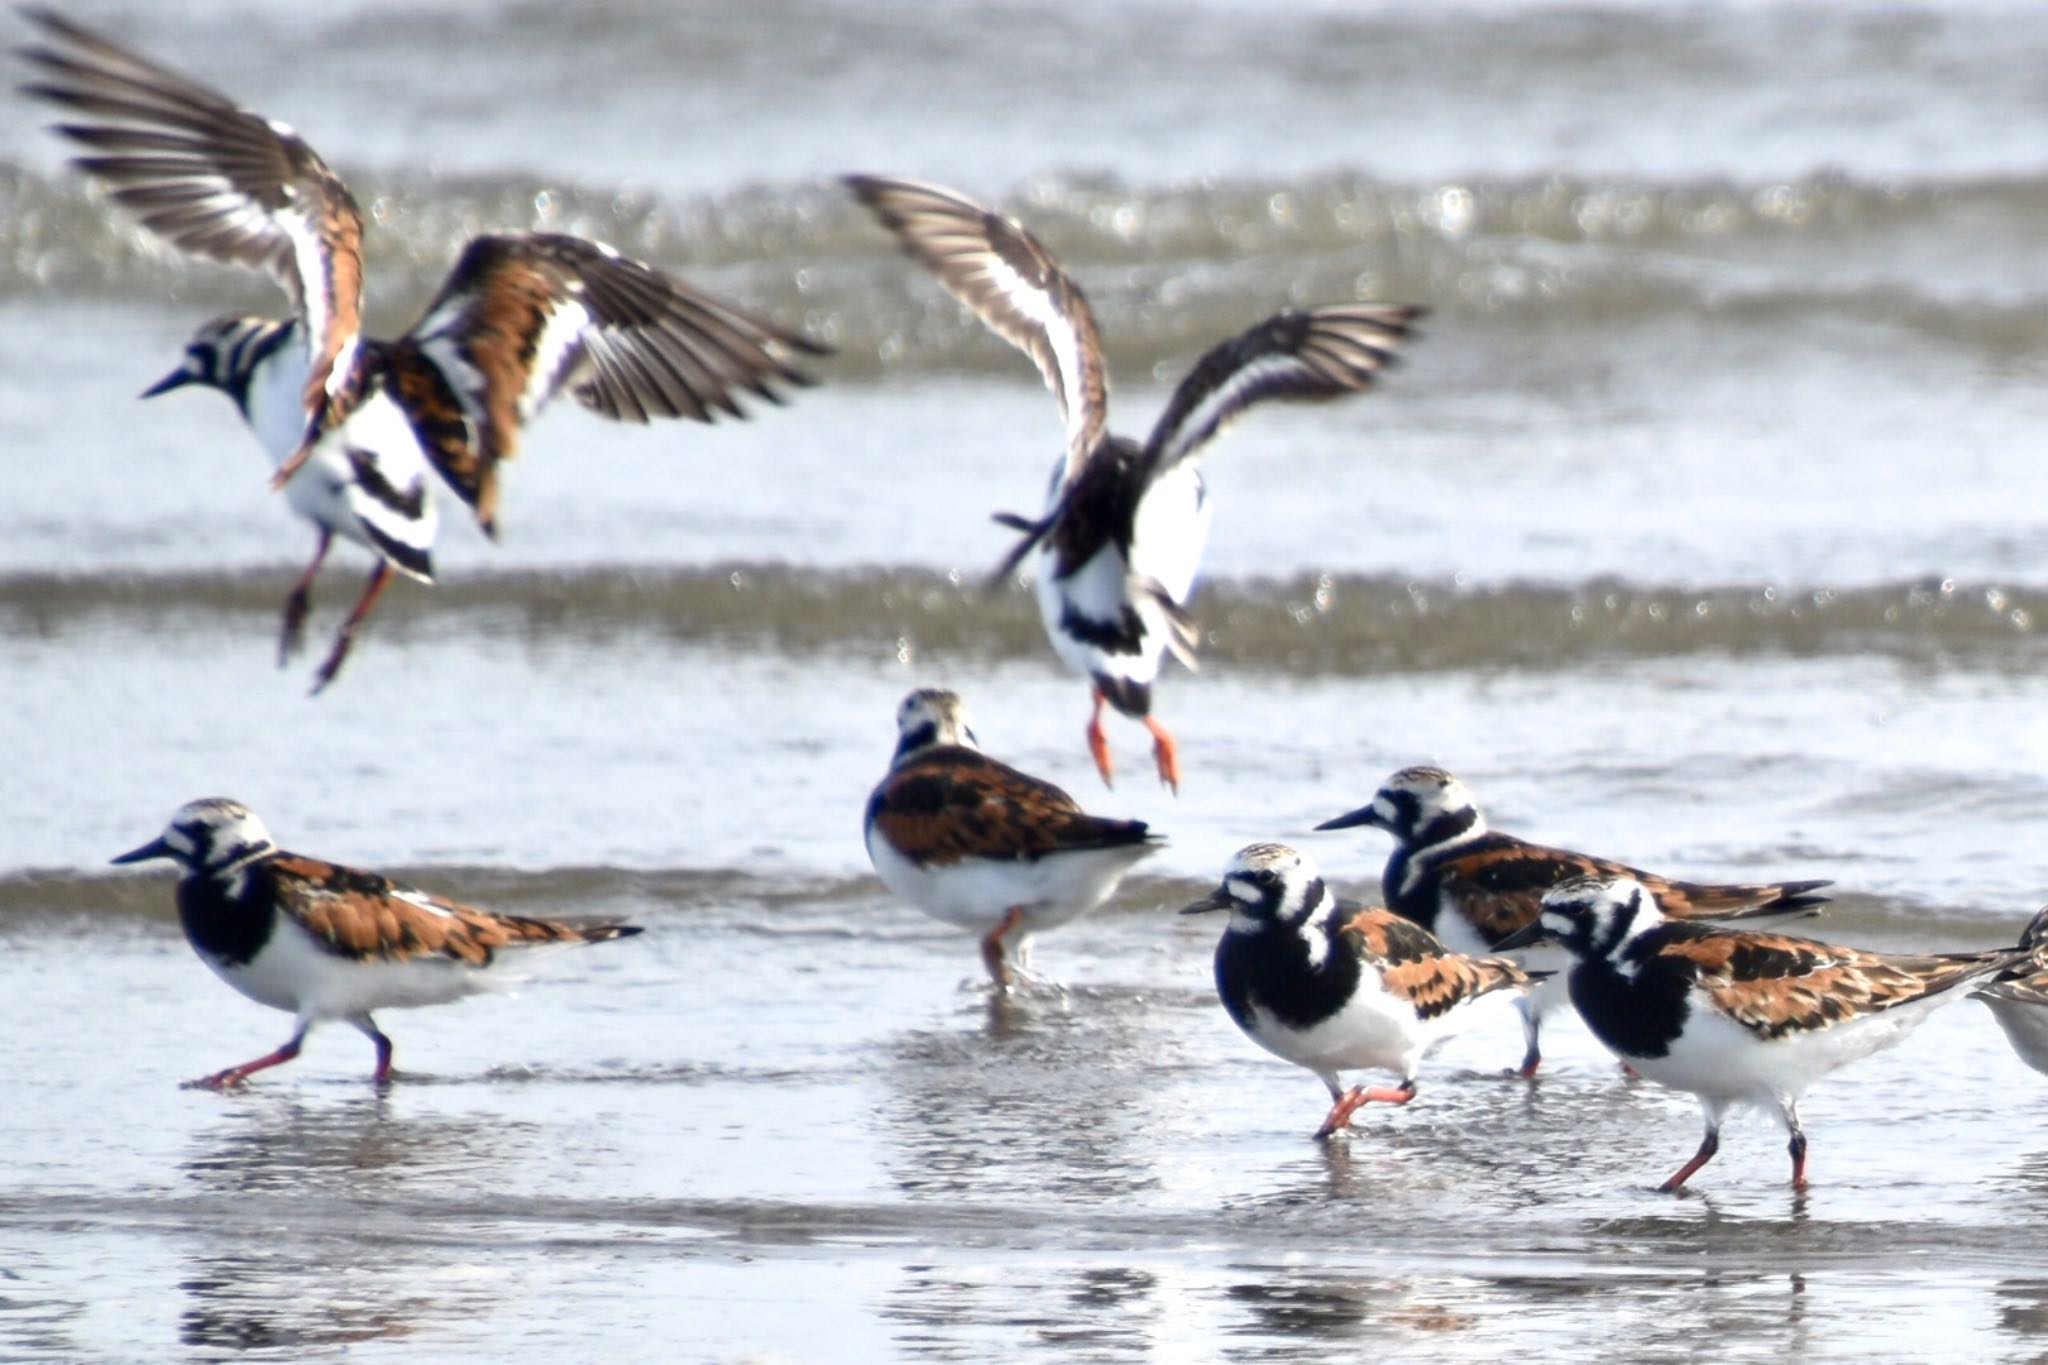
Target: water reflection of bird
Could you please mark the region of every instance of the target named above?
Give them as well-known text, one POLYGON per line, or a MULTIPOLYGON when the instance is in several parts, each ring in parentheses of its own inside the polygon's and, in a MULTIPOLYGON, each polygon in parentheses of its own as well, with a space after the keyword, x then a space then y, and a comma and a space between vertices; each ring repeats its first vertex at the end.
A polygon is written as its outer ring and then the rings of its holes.
MULTIPOLYGON (((239 1238, 198 1237, 177 1282, 187 1301, 180 1315, 179 1339, 189 1346, 220 1351, 262 1349, 298 1356, 314 1350, 411 1335, 444 1323, 471 1320, 495 1292, 495 1277, 464 1267, 448 1241, 425 1234, 437 1206, 504 1188, 507 1171, 531 1159, 530 1146, 543 1143, 540 1127, 500 1112, 483 1117, 394 1118, 385 1099, 312 1105, 286 1093, 271 1093, 258 1102, 222 1109, 199 1149, 179 1164, 194 1189, 219 1199, 198 1206, 229 1209, 265 1230, 258 1248, 239 1238), (379 1254, 350 1261, 345 1292, 336 1292, 335 1237, 375 1240, 379 1254)), ((461 1241, 467 1241, 476 1205, 463 1202, 461 1241)))

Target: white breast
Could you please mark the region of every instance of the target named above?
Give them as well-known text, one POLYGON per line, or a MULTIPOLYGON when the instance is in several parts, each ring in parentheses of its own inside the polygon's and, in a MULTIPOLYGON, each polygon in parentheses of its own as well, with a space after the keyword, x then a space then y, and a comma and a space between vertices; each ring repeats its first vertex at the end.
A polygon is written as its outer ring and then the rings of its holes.
POLYGON ((393 962, 347 960, 322 950, 300 926, 281 918, 276 930, 251 963, 231 967, 209 959, 209 964, 229 985, 259 1003, 290 1012, 307 1021, 342 1019, 376 1010, 439 1004, 509 983, 515 979, 497 968, 479 969, 441 956, 393 962))
POLYGON ((1360 1068, 1381 1068, 1411 1076, 1424 1055, 1468 1026, 1476 1001, 1464 1002, 1429 1020, 1419 1018, 1412 1006, 1380 989, 1378 972, 1366 966, 1356 991, 1341 1012, 1306 1029, 1291 1029, 1254 1002, 1254 1039, 1274 1054, 1311 1070, 1333 1073, 1360 1068))
POLYGON ((1666 1058, 1627 1059, 1642 1074, 1653 1081, 1696 1094, 1772 1106, 1780 1098, 1795 1099, 1827 1072, 1899 1042, 1933 1010, 1956 996, 1947 992, 1838 1023, 1828 1028, 1764 1039, 1708 1007, 1704 993, 1695 989, 1688 998, 1693 1008, 1666 1058))
POLYGON ((1024 909, 1023 928, 1032 933, 1065 924, 1099 905, 1110 896, 1133 865, 1156 850, 1151 844, 1059 853, 1031 861, 967 859, 944 866, 922 867, 899 853, 872 828, 867 835, 868 852, 878 875, 894 894, 932 916, 957 927, 983 933, 995 927, 1013 906, 1024 909))

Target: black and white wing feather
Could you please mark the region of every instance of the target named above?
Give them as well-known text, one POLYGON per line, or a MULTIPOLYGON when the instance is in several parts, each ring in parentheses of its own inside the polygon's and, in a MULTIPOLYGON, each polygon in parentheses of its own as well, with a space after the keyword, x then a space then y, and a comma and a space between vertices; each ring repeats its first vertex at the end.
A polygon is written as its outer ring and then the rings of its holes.
POLYGON ((1066 481, 1070 481, 1104 437, 1107 420, 1107 379, 1096 324, 1084 296, 1045 249, 1024 227, 949 189, 920 181, 851 175, 846 182, 853 194, 899 238, 906 251, 933 271, 943 286, 999 335, 1032 358, 1059 403, 1066 432, 1066 481))
POLYGON ((433 363, 449 386, 476 437, 460 451, 434 448, 443 473, 489 522, 494 465, 516 454, 520 430, 566 387, 584 407, 610 419, 643 423, 660 416, 712 422, 721 414, 742 418, 741 393, 780 403, 778 384, 800 386, 813 382, 789 360, 792 353, 823 354, 829 349, 737 306, 699 292, 602 244, 566 235, 530 233, 483 236, 472 240, 406 342, 433 363), (445 458, 460 454, 472 464, 452 469, 445 458))
POLYGON ((54 129, 88 151, 73 162, 166 242, 195 255, 267 271, 282 284, 303 324, 312 363, 305 391, 309 432, 352 381, 361 323, 361 216, 346 187, 305 141, 286 126, 237 107, 221 95, 41 7, 24 12, 48 41, 19 51, 40 76, 23 91, 81 116, 54 129))
POLYGON ((1330 305, 1306 310, 1288 309, 1211 349, 1180 383, 1148 440, 1144 456, 1148 478, 1157 477, 1210 441, 1228 422, 1253 405, 1267 399, 1321 400, 1363 390, 1398 359, 1397 353, 1422 310, 1410 306, 1330 305))

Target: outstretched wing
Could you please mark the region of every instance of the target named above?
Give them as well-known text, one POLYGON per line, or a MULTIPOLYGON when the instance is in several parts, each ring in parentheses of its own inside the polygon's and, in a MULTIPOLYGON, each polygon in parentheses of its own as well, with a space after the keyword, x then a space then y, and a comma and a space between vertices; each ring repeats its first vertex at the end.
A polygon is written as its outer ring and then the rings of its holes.
POLYGON ((42 29, 49 43, 20 50, 41 75, 24 92, 83 116, 54 130, 88 151, 73 161, 162 239, 192 254, 267 271, 282 284, 303 324, 312 363, 304 392, 310 436, 329 405, 350 383, 361 324, 361 217, 347 189, 307 143, 286 126, 238 108, 215 91, 130 52, 46 8, 30 8, 25 15, 42 29))
POLYGON ((1283 311, 1211 349, 1180 383, 1146 444, 1148 478, 1155 478, 1211 440, 1226 423, 1255 403, 1268 399, 1326 399, 1368 388, 1380 373, 1392 365, 1421 308, 1362 304, 1283 311))
POLYGON ((1069 481, 1102 439, 1107 423, 1107 381, 1096 324, 1085 298, 1041 244, 1020 225, 951 190, 921 181, 852 175, 845 180, 854 195, 897 235, 906 251, 929 268, 949 292, 975 312, 988 327, 1032 358, 1060 405, 1066 432, 1065 481, 1069 481))
POLYGON ((721 414, 743 418, 740 393, 780 403, 776 384, 806 385, 811 379, 790 362, 790 353, 823 354, 829 349, 737 306, 698 291, 598 243, 567 235, 527 233, 474 238, 406 341, 436 366, 475 432, 474 442, 431 442, 431 451, 444 476, 475 508, 488 529, 495 515, 495 465, 517 453, 519 430, 565 387, 586 407, 613 420, 644 422, 663 416, 711 422, 721 414))

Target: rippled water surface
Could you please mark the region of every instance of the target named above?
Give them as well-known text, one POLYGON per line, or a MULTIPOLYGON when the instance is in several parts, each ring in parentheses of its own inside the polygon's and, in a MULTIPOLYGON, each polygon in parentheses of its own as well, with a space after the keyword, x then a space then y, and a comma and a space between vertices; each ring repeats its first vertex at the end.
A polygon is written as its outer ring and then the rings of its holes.
MULTIPOLYGON (((277 610, 313 539, 265 489, 256 445, 217 394, 134 401, 210 314, 277 306, 266 283, 170 257, 82 191, 21 99, 0 138, 0 1032, 13 1053, 0 1102, 0 1359, 1302 1360, 1316 1357, 2035 1358, 2048 1325, 2048 1088, 1967 1000, 1808 1096, 1814 1188, 1793 1195, 1780 1133, 1740 1117, 1687 1198, 1653 1192, 1699 1141, 1694 1102, 1631 1083, 1570 1023, 1538 1085, 1503 1080, 1520 1032, 1501 1009, 1427 1067, 1417 1103, 1318 1147, 1321 1088, 1236 1035, 1208 985, 1214 926, 1173 916, 1249 840, 1294 839, 1352 893, 1373 894, 1385 841, 1305 833, 1406 763, 1437 761, 1470 780, 1498 826, 1695 877, 1833 877, 1823 936, 1901 951, 2007 943, 2048 889, 2039 436, 2048 408, 2046 7, 1996 4, 1090 3, 283 6, 213 0, 177 8, 94 2, 79 14, 294 124, 343 170, 368 210, 372 321, 403 330, 470 232, 537 225, 595 235, 832 342, 819 387, 745 423, 642 430, 551 412, 507 475, 502 545, 447 517, 438 587, 398 584, 328 695, 273 662, 277 610), (1081 747, 1087 689, 1052 662, 1023 587, 981 588, 1008 539, 987 513, 1035 509, 1059 427, 1030 366, 959 311, 836 188, 851 169, 949 180, 1028 219, 1088 290, 1109 343, 1116 427, 1140 435, 1201 349, 1286 303, 1382 297, 1432 309, 1406 365, 1364 400, 1254 413, 1207 463, 1219 517, 1200 599, 1203 667, 1159 686, 1189 771, 1178 800, 1151 784, 1142 729, 1113 726, 1122 779, 1104 792, 1081 747), (195 795, 246 799, 287 844, 513 912, 624 915, 649 933, 545 961, 517 992, 389 1018, 401 1082, 376 1096, 362 1039, 337 1028, 241 1096, 182 1092, 174 1083, 275 1047, 290 1024, 215 984, 178 937, 167 877, 105 868, 195 795), (991 750, 1171 839, 1110 908, 1040 943, 1037 963, 1066 987, 992 1006, 968 940, 891 902, 869 874, 857 826, 904 690, 956 686, 991 750)), ((344 548, 319 587, 313 630, 332 629, 367 567, 344 548)))

